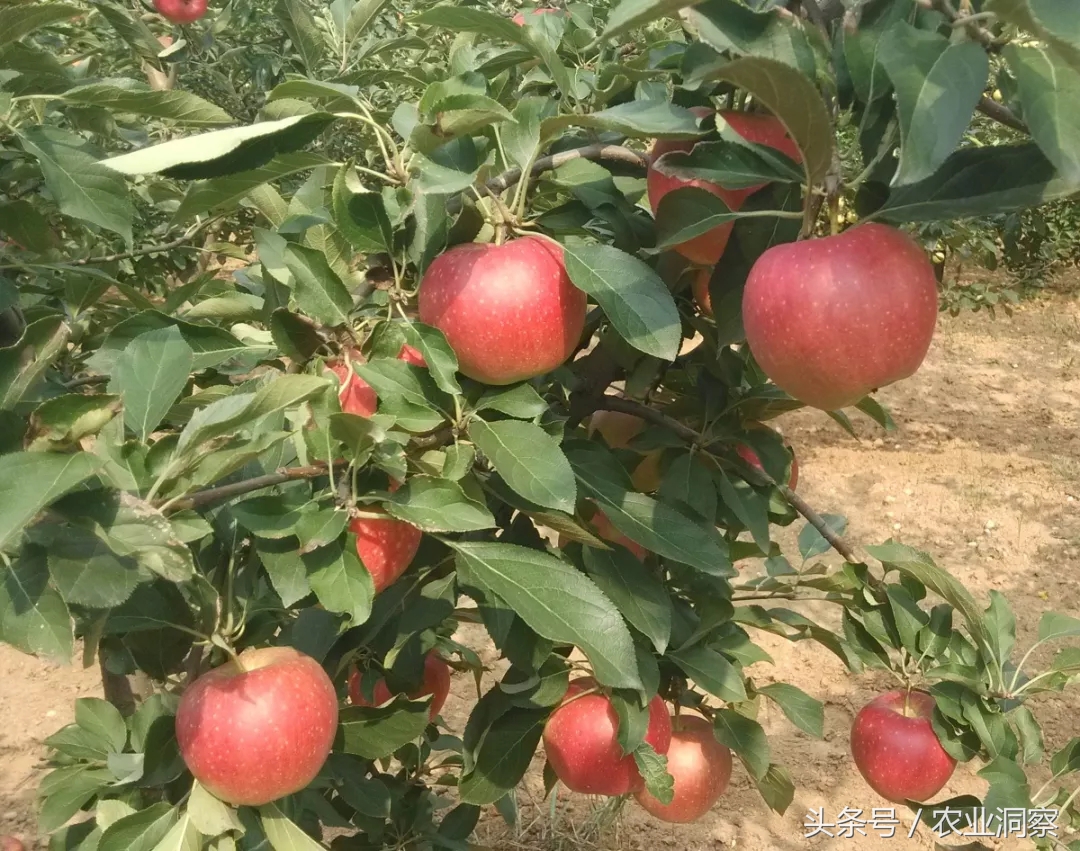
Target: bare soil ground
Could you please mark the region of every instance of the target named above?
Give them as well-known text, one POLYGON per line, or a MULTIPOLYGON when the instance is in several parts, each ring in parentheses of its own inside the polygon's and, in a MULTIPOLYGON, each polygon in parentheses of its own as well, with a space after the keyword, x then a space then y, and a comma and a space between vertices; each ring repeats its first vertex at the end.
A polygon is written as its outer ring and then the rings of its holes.
MULTIPOLYGON (((801 461, 800 491, 818 510, 847 514, 849 540, 872 545, 891 537, 928 551, 982 600, 991 588, 1005 593, 1018 613, 1020 648, 1031 642, 1040 614, 1049 609, 1080 614, 1080 305, 1075 296, 1057 295, 1022 305, 1012 318, 979 314, 943 319, 927 362, 916 376, 879 394, 897 419, 898 431, 887 434, 863 418, 856 424, 861 438, 854 440, 818 411, 798 411, 779 422, 801 461)), ((729 790, 710 814, 694 825, 670 826, 655 821, 630 804, 602 831, 599 802, 561 792, 555 803, 541 800, 540 762, 519 793, 520 825, 511 832, 494 813, 482 821, 474 841, 491 849, 609 849, 615 851, 650 849, 769 851, 828 848, 874 851, 934 848, 934 836, 924 827, 907 839, 912 816, 902 812, 897 837, 887 840, 868 827, 866 836, 806 839, 804 821, 810 808, 823 808, 832 821, 845 806, 869 812, 889 805, 869 790, 850 761, 846 735, 856 711, 876 693, 891 686, 887 678, 874 674, 851 678, 830 653, 810 643, 792 645, 767 634, 758 639, 777 661, 754 672, 763 681, 789 681, 826 702, 826 737, 819 742, 798 731, 771 705, 761 715, 776 758, 788 768, 799 791, 785 817, 771 813, 738 765, 729 790)), ((45 665, 0 645, 0 832, 34 837, 33 794, 41 773, 42 739, 71 718, 74 698, 101 693, 96 672, 45 665)), ((1080 732, 1080 694, 1041 699, 1035 708, 1051 750, 1080 732)), ((462 731, 473 688, 469 678, 459 676, 443 715, 456 733, 462 731)), ((976 766, 961 766, 941 795, 984 791, 976 766)), ((983 840, 989 849, 1031 848, 1027 840, 983 840)), ((785 550, 797 558, 793 540, 798 523, 784 537, 785 550)), ((831 612, 807 612, 827 621, 831 612)))

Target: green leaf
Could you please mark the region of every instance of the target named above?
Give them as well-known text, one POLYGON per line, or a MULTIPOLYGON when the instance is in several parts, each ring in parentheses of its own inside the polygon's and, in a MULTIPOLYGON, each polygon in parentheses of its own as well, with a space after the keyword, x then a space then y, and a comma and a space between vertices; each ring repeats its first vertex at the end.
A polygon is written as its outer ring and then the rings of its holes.
POLYGON ((109 386, 109 391, 123 396, 126 423, 135 433, 139 440, 145 442, 174 404, 186 385, 194 363, 194 353, 176 326, 167 326, 138 336, 127 345, 116 363, 109 386))
POLYGON ((1056 777, 1068 773, 1080 771, 1080 736, 1072 739, 1052 756, 1050 763, 1051 772, 1056 777))
MULTIPOLYGON (((380 412, 385 404, 393 405, 402 403, 421 413, 431 412, 433 423, 427 427, 432 429, 444 419, 433 412, 453 407, 444 393, 439 390, 428 370, 415 366, 394 358, 384 358, 363 364, 354 364, 354 369, 376 392, 380 400, 380 412)), ((388 411, 396 416, 401 417, 394 411, 388 411)))
POLYGON ((622 0, 609 16, 601 38, 605 40, 621 35, 638 28, 658 18, 670 16, 689 5, 695 5, 684 0, 622 0))
POLYGON ((783 815, 794 799, 795 788, 787 770, 777 764, 771 764, 763 777, 756 779, 758 789, 768 806, 776 812, 783 815))
POLYGON ((188 92, 178 90, 156 91, 124 88, 106 83, 93 83, 68 90, 61 97, 67 102, 102 107, 118 113, 126 113, 175 121, 182 124, 198 126, 208 126, 234 123, 234 119, 220 107, 188 92))
POLYGON ((667 772, 667 761, 666 757, 658 753, 647 743, 643 742, 633 753, 636 765, 645 783, 645 787, 650 795, 664 805, 670 804, 674 798, 674 778, 667 772))
POLYGON ((97 851, 153 851, 169 832, 178 820, 179 810, 172 804, 160 802, 116 821, 105 830, 97 847, 97 851))
POLYGON ((541 136, 541 121, 550 115, 553 105, 550 99, 543 97, 525 97, 518 100, 513 111, 514 123, 501 129, 503 148, 509 163, 523 169, 528 167, 539 151, 541 136))
POLYGON ((679 455, 669 464, 663 474, 657 494, 665 499, 684 503, 690 507, 702 518, 710 520, 715 519, 717 506, 717 490, 711 475, 694 454, 689 452, 679 455))
POLYGON ((325 847, 306 833, 296 824, 284 815, 276 805, 272 803, 258 808, 262 829, 271 848, 275 851, 325 851, 325 847))
POLYGON ((305 314, 324 324, 334 326, 345 324, 353 307, 353 299, 338 275, 330 265, 324 252, 290 243, 285 250, 283 260, 293 278, 292 286, 297 305, 305 314))
POLYGON ((355 627, 367 621, 375 595, 374 586, 369 572, 362 564, 354 547, 339 541, 331 546, 326 546, 302 555, 302 559, 308 571, 308 581, 318 600, 328 611, 347 614, 355 627))
POLYGON ((1005 597, 995 590, 989 591, 990 605, 984 614, 983 619, 994 655, 1000 665, 1004 666, 1009 661, 1016 637, 1016 619, 1005 597))
POLYGON ((543 733, 543 723, 548 714, 548 709, 531 709, 514 707, 498 717, 487 730, 473 759, 472 769, 462 776, 457 789, 462 803, 484 806, 495 802, 521 782, 529 766, 543 733))
POLYGON ((459 366, 457 357, 442 331, 436 328, 417 322, 411 322, 404 325, 405 338, 408 344, 419 351, 434 382, 445 393, 453 395, 462 393, 456 375, 459 366))
POLYGON ((574 474, 557 441, 541 428, 531 423, 514 420, 506 420, 490 423, 475 418, 468 427, 468 435, 510 487, 524 498, 540 506, 573 513, 577 498, 577 489, 574 474))
POLYGON ((965 217, 988 216, 1025 209, 1074 194, 1080 186, 1059 176, 1051 163, 1034 143, 962 148, 951 155, 932 177, 891 191, 884 205, 866 217, 896 223, 951 220, 965 217))
POLYGON ((330 164, 329 160, 321 154, 301 152, 283 154, 272 159, 261 167, 207 180, 202 180, 191 183, 172 218, 174 224, 185 221, 199 214, 232 209, 259 187, 271 181, 282 179, 304 171, 330 164))
POLYGON ((747 699, 743 678, 739 669, 720 653, 706 646, 697 645, 669 653, 667 658, 673 661, 693 680, 695 684, 709 693, 729 702, 739 702, 747 699))
POLYGON ((530 384, 523 383, 506 387, 487 387, 473 408, 477 411, 494 410, 512 417, 523 419, 532 419, 548 411, 548 404, 530 384))
POLYGON ((823 737, 824 707, 822 703, 794 686, 784 683, 776 683, 754 687, 757 692, 765 695, 778 704, 789 720, 800 729, 819 739, 823 737))
POLYGON ((67 527, 50 543, 48 557, 49 571, 55 586, 66 603, 104 610, 119 605, 126 601, 137 586, 152 579, 152 574, 141 568, 136 559, 115 555, 104 542, 90 531, 76 527, 67 527))
MULTIPOLYGON (((296 534, 301 544, 301 553, 309 552, 333 542, 344 532, 349 521, 348 511, 334 508, 315 508, 303 511, 295 529, 296 534)), ((308 506, 317 506, 314 502, 308 506)))
POLYGON ((650 640, 657 652, 662 655, 666 651, 671 634, 673 613, 673 605, 666 589, 656 574, 625 550, 604 550, 584 548, 583 555, 586 572, 606 596, 613 601, 626 620, 650 640))
POLYGON ((1035 764, 1042 761, 1044 750, 1044 745, 1042 732, 1037 720, 1029 707, 1024 704, 1009 713, 1009 717, 1016 726, 1021 745, 1021 759, 1024 764, 1035 764))
POLYGON ((1080 115, 1073 107, 1080 99, 1080 68, 1068 64, 1054 51, 1037 47, 1021 47, 1011 44, 1005 47, 1003 54, 1016 78, 1024 118, 1033 138, 1064 180, 1074 185, 1080 185, 1080 115))
POLYGON ((1072 616, 1054 612, 1044 612, 1041 617, 1038 630, 1038 638, 1040 642, 1053 640, 1059 638, 1080 636, 1080 619, 1072 616))
POLYGON ((109 769, 84 764, 53 770, 42 779, 38 791, 42 801, 39 817, 39 829, 46 833, 56 830, 66 823, 96 794, 115 780, 109 769))
POLYGON ((277 9, 277 16, 297 51, 306 69, 312 74, 317 70, 325 54, 325 41, 313 18, 308 6, 300 0, 278 0, 277 9))
POLYGON ((296 542, 292 538, 269 539, 261 537, 254 537, 255 549, 267 572, 270 581, 285 607, 291 607, 312 593, 307 574, 307 568, 300 556, 296 542))
POLYGON ((275 156, 302 148, 316 138, 336 117, 326 113, 316 112, 243 127, 224 129, 177 139, 105 160, 101 164, 116 172, 128 175, 158 174, 181 180, 208 179, 259 168, 270 162, 275 156))
POLYGON ((985 647, 989 648, 990 642, 980 608, 972 595, 956 578, 936 565, 929 555, 904 545, 889 542, 883 545, 866 547, 869 553, 884 564, 887 569, 893 569, 920 582, 956 608, 963 616, 973 637, 985 647))
POLYGON ((429 721, 430 698, 419 701, 411 701, 403 695, 398 695, 387 705, 380 707, 351 707, 341 710, 340 721, 344 737, 344 752, 368 759, 379 759, 389 756, 400 748, 421 736, 429 721))
POLYGON ((20 138, 24 148, 37 159, 50 192, 63 213, 121 235, 130 246, 132 242, 132 223, 134 212, 125 181, 110 170, 91 153, 89 144, 81 137, 55 127, 39 126, 20 132, 20 138))
POLYGON ((184 812, 170 830, 154 848, 153 851, 202 851, 202 838, 191 817, 189 804, 188 811, 184 812))
POLYGON ((249 347, 223 328, 211 325, 184 322, 156 310, 144 310, 114 325, 99 349, 88 361, 88 366, 101 372, 110 373, 121 353, 131 341, 145 332, 174 325, 179 328, 184 338, 194 353, 193 369, 197 371, 219 365, 239 355, 247 353, 260 354, 259 349, 249 347))
POLYGON ((986 9, 993 12, 1004 20, 1014 24, 1024 31, 1047 41, 1068 60, 1073 67, 1080 71, 1080 27, 1075 14, 1075 8, 1069 0, 987 0, 986 9))
POLYGON ((702 188, 690 186, 678 188, 666 194, 661 200, 656 212, 657 232, 657 250, 670 248, 707 232, 721 225, 741 219, 758 218, 795 219, 801 214, 782 211, 747 209, 732 211, 724 200, 702 188))
POLYGON ((199 782, 195 781, 192 786, 186 809, 186 815, 190 817, 192 825, 201 834, 207 837, 214 837, 230 831, 243 832, 243 826, 235 811, 228 805, 213 795, 199 782))
POLYGON ((828 110, 817 88, 803 73, 777 60, 754 56, 737 59, 723 66, 709 77, 715 80, 726 81, 746 90, 765 106, 782 122, 802 154, 808 182, 814 185, 823 179, 831 166, 834 138, 828 110))
MULTIPOLYGON (((798 540, 799 550, 804 562, 814 557, 828 552, 832 547, 825 538, 813 525, 808 522, 799 533, 798 540)), ((827 528, 837 535, 843 535, 847 527, 847 518, 841 515, 829 514, 823 514, 822 518, 827 528)))
POLYGON ((608 245, 581 245, 563 248, 567 272, 575 286, 590 295, 602 308, 614 327, 628 343, 641 351, 670 362, 678 355, 682 326, 674 300, 666 286, 656 272, 639 259, 608 245))
POLYGON ((10 5, 0 8, 0 48, 18 40, 39 28, 70 19, 85 12, 80 7, 57 3, 30 3, 23 5, 10 5))
POLYGON ((573 644, 581 648, 589 660, 599 682, 612 687, 642 689, 631 636, 617 609, 590 579, 570 565, 544 552, 510 544, 454 542, 450 544, 457 554, 458 570, 466 577, 475 576, 478 582, 508 604, 528 626, 541 636, 555 642, 573 644))
POLYGON ((767 502, 745 482, 734 483, 722 470, 716 470, 716 478, 720 496, 725 504, 751 533, 755 542, 765 553, 770 550, 768 507, 767 502))
POLYGON ((367 254, 393 251, 393 229, 386 211, 382 195, 364 188, 356 178, 354 171, 346 165, 340 168, 335 178, 332 193, 332 201, 335 223, 341 233, 356 251, 367 254))
POLYGON ((357 0, 357 2, 353 5, 346 23, 345 34, 347 48, 354 42, 357 37, 363 33, 368 26, 385 7, 389 0, 357 0))
POLYGON ((699 129, 699 119, 688 109, 665 101, 657 100, 635 100, 592 113, 559 115, 544 120, 541 125, 541 137, 550 140, 569 127, 580 127, 593 130, 611 132, 634 138, 685 139, 703 135, 703 131, 699 129))
POLYGON ((740 757, 752 778, 759 781, 766 775, 770 764, 770 747, 764 731, 758 722, 728 708, 721 708, 714 712, 714 733, 719 741, 728 747, 740 757))
POLYGON ((10 410, 23 400, 39 380, 50 365, 64 350, 70 337, 71 329, 59 316, 45 316, 27 325, 20 339, 14 345, 0 350, 0 410, 10 410))
POLYGON ((22 531, 39 512, 55 500, 79 486, 100 471, 102 462, 96 456, 83 452, 67 455, 40 453, 18 452, 0 456, 0 548, 4 548, 16 540, 22 531))
POLYGON ((21 245, 31 252, 44 253, 58 244, 57 236, 50 226, 48 220, 27 200, 19 199, 0 204, 0 231, 10 240, 21 245))
POLYGON ((901 138, 900 160, 892 184, 898 186, 915 183, 932 176, 957 147, 969 125, 975 108, 985 88, 989 72, 989 56, 979 44, 969 41, 950 44, 944 36, 916 28, 900 20, 881 38, 878 57, 895 87, 901 138))
POLYGON ((801 182, 803 175, 801 167, 777 152, 769 157, 763 156, 756 148, 726 140, 697 143, 691 151, 675 151, 664 154, 653 165, 660 173, 685 180, 700 179, 731 189, 741 189, 759 186, 764 183, 781 182, 801 182))
MULTIPOLYGON (((689 15, 689 22, 697 32, 700 41, 722 52, 771 58, 801 70, 813 79, 816 68, 814 53, 803 28, 771 10, 756 12, 732 0, 709 0, 694 6, 689 15)), ((691 80, 699 75, 689 74, 691 80)))
POLYGON ((418 527, 426 532, 466 532, 494 528, 497 523, 486 505, 469 497, 457 483, 448 479, 425 476, 411 476, 385 506, 390 515, 418 527))

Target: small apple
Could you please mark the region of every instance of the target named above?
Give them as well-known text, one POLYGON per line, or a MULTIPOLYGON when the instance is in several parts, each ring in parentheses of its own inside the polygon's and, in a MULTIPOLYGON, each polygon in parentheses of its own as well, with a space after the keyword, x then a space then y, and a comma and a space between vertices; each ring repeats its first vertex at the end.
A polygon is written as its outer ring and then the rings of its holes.
MULTIPOLYGON (((449 665, 433 651, 428 653, 425 659, 423 676, 420 686, 407 694, 411 700, 419 700, 429 695, 433 695, 429 716, 429 720, 434 720, 443 706, 449 693, 451 674, 449 665)), ((361 685, 362 679, 360 673, 354 669, 350 675, 349 684, 350 701, 353 705, 364 706, 381 706, 393 697, 384 679, 380 678, 376 683, 373 690, 373 700, 370 704, 364 699, 361 685)))
POLYGON ((567 274, 561 247, 541 237, 527 236, 500 245, 471 243, 454 247, 437 258, 426 271, 419 287, 419 319, 441 330, 458 356, 460 372, 485 384, 504 385, 526 380, 555 369, 567 360, 577 346, 584 327, 587 299, 585 293, 574 286, 567 274))
POLYGON ((153 4, 156 11, 173 24, 184 25, 192 23, 203 17, 207 10, 207 0, 154 0, 153 4))
MULTIPOLYGON (((545 726, 543 738, 547 759, 559 780, 571 791, 610 796, 622 795, 642 789, 644 784, 632 755, 624 755, 618 742, 618 715, 609 697, 599 692, 580 696, 598 686, 593 678, 580 678, 571 683, 560 706, 550 716, 545 726)), ((663 701, 657 694, 649 704, 649 719, 645 740, 660 754, 667 753, 672 737, 671 720, 663 701)))
POLYGON ((237 658, 197 678, 184 692, 176 714, 176 734, 180 752, 189 770, 202 785, 219 798, 235 805, 260 806, 305 788, 320 771, 332 747, 338 724, 338 703, 334 685, 318 661, 288 646, 244 650, 237 658))
MULTIPOLYGON (((527 14, 534 15, 550 14, 563 15, 566 13, 562 10, 546 7, 536 8, 527 11, 527 14)), ((525 16, 526 12, 520 11, 511 18, 512 22, 520 26, 525 26, 525 16)))
POLYGON ((328 368, 338 377, 340 383, 339 400, 343 412, 369 418, 377 409, 377 397, 374 389, 353 370, 351 362, 364 363, 365 359, 358 349, 348 350, 342 359, 327 363, 328 368))
POLYGON ((665 805, 643 788, 635 792, 635 799, 641 807, 659 820, 674 823, 687 823, 695 821, 708 812, 727 788, 732 772, 733 765, 731 751, 716 739, 711 723, 699 716, 683 714, 672 720, 672 733, 670 746, 667 752, 667 770, 674 780, 674 796, 671 802, 665 805))
POLYGON ((427 364, 425 359, 419 350, 405 343, 401 349, 397 358, 417 367, 426 368, 427 364))
POLYGON ((407 570, 418 550, 423 534, 420 529, 406 522, 390 517, 383 509, 365 506, 364 511, 386 516, 372 517, 356 517, 349 524, 349 531, 355 535, 357 553, 372 578, 376 595, 392 584, 407 570))
MULTIPOLYGON (((652 212, 656 214, 663 197, 677 189, 687 187, 701 188, 721 198, 731 210, 738 210, 749 196, 765 186, 764 184, 741 189, 727 189, 708 181, 700 179, 686 180, 664 174, 651 165, 664 154, 676 151, 692 151, 696 141, 671 141, 661 140, 656 142, 650 152, 650 166, 647 173, 647 192, 652 212)), ((720 115, 733 130, 749 142, 773 147, 800 163, 802 155, 781 122, 773 116, 729 111, 722 111, 720 115)), ((693 262, 703 266, 711 266, 721 258, 735 223, 727 222, 716 227, 675 247, 676 251, 693 262)), ((701 119, 713 113, 712 109, 698 106, 690 110, 701 119)))
POLYGON ((935 706, 935 698, 924 692, 899 689, 880 695, 860 710, 851 728, 851 748, 854 761, 865 780, 877 793, 888 800, 900 803, 905 800, 926 801, 938 793, 948 781, 956 767, 956 761, 943 748, 930 722, 935 706))
POLYGON ((0 836, 0 851, 26 851, 26 847, 22 841, 15 837, 6 835, 4 836, 0 836))
POLYGON ((938 310, 938 288, 934 269, 922 248, 909 236, 889 226, 873 223, 858 225, 838 235, 774 246, 761 255, 750 271, 743 296, 742 313, 747 342, 761 368, 775 384, 806 405, 833 411, 856 402, 872 390, 912 375, 922 363, 933 336, 938 310))

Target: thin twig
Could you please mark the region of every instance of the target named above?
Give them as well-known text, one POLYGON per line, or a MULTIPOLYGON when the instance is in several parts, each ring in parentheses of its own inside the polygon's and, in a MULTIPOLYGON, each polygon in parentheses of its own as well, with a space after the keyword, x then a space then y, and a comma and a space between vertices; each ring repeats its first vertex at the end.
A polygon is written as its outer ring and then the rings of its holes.
POLYGON ((961 16, 950 0, 930 0, 931 7, 945 16, 951 25, 957 24, 963 27, 971 38, 976 41, 989 51, 995 53, 999 52, 1002 46, 995 38, 991 32, 981 26, 979 20, 969 16, 961 16))
POLYGON ((161 253, 184 247, 202 230, 219 221, 222 217, 216 217, 207 220, 190 230, 181 237, 168 243, 145 247, 140 249, 98 257, 87 257, 72 261, 70 265, 79 266, 101 263, 108 263, 157 253, 161 253))
MULTIPOLYGON (((848 563, 860 562, 850 545, 830 528, 824 520, 806 501, 787 486, 778 483, 762 470, 746 466, 740 467, 740 472, 747 473, 746 477, 756 479, 758 484, 770 484, 778 488, 794 509, 808 521, 848 563)), ((615 396, 605 395, 598 401, 597 408, 634 415, 653 424, 665 427, 683 439, 699 445, 702 437, 695 431, 661 412, 634 401, 615 396)), ((705 451, 711 452, 722 447, 722 444, 711 444, 703 447, 705 451)))
POLYGON ((168 511, 177 511, 204 507, 212 503, 259 490, 295 481, 315 478, 328 474, 328 467, 324 464, 303 467, 285 468, 275 473, 249 479, 217 487, 202 490, 181 499, 158 499, 153 501, 155 507, 167 506, 168 511))

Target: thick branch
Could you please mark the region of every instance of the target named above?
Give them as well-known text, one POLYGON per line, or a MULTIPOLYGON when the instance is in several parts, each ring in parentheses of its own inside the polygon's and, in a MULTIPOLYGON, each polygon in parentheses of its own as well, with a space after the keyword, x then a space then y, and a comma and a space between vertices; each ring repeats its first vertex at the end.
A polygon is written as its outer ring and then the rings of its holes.
POLYGON ((984 95, 980 100, 977 106, 978 111, 1001 124, 1027 134, 1031 133, 1028 126, 1005 106, 984 95))
MULTIPOLYGON (((564 151, 537 159, 530 170, 530 175, 534 177, 544 172, 555 169, 576 159, 605 160, 623 163, 644 169, 648 167, 648 158, 645 154, 621 146, 597 144, 564 151)), ((502 193, 519 182, 521 178, 521 168, 513 168, 488 181, 484 188, 491 193, 502 193)), ((448 210, 453 214, 460 209, 461 202, 460 197, 448 202, 448 210)))
POLYGON ((328 474, 328 467, 322 464, 310 466, 280 469, 278 472, 196 492, 190 496, 179 499, 158 499, 154 501, 155 507, 167 506, 169 512, 204 507, 215 502, 293 481, 316 478, 328 474))
MULTIPOLYGON (((830 528, 819 514, 800 496, 788 487, 778 483, 762 470, 746 466, 739 469, 749 478, 756 479, 758 483, 776 486, 796 511, 806 519, 847 562, 856 564, 859 560, 850 545, 830 528)), ((702 438, 695 431, 661 412, 632 400, 606 395, 599 400, 598 408, 620 412, 637 416, 646 421, 667 428, 684 440, 699 445, 702 438)), ((721 446, 714 444, 703 447, 706 451, 713 451, 721 446)))

